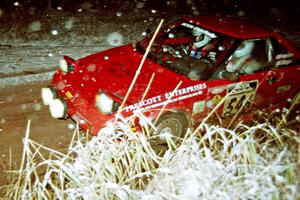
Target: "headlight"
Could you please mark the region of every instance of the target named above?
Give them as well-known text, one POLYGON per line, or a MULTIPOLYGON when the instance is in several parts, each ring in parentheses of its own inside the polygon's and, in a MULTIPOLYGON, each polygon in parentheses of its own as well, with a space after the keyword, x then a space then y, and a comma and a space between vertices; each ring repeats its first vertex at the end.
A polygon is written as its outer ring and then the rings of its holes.
POLYGON ((59 66, 62 71, 66 73, 68 72, 68 65, 66 60, 64 59, 60 59, 59 62, 59 66))
POLYGON ((59 62, 59 66, 61 70, 65 73, 74 71, 75 67, 74 61, 75 63, 75 61, 69 57, 65 56, 64 59, 60 59, 59 62))
POLYGON ((114 101, 109 97, 103 93, 96 95, 96 105, 100 110, 102 112, 106 114, 110 114, 114 112, 118 109, 119 105, 119 103, 114 101))
POLYGON ((54 100, 55 96, 54 91, 50 90, 52 89, 48 87, 46 88, 42 88, 41 90, 41 94, 44 105, 48 105, 54 100))
POLYGON ((57 98, 55 99, 50 103, 49 107, 51 115, 54 118, 62 118, 66 116, 66 106, 65 102, 62 101, 64 100, 58 99, 57 98))

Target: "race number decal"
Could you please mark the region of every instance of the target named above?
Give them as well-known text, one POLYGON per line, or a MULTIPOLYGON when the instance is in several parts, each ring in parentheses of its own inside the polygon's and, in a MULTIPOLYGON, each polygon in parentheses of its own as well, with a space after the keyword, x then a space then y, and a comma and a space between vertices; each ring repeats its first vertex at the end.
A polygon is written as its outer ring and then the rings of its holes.
POLYGON ((255 96, 256 90, 258 86, 258 81, 254 80, 256 81, 243 82, 236 84, 229 85, 227 89, 227 94, 229 94, 224 102, 223 115, 228 116, 234 114, 235 114, 240 111, 249 107, 251 102, 253 101, 255 96))

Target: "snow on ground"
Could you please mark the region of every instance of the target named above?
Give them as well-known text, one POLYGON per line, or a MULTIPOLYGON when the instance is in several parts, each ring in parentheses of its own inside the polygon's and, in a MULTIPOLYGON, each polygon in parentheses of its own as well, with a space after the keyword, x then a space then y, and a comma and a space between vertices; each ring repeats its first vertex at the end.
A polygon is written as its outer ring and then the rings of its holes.
POLYGON ((44 72, 46 73, 41 73, 26 75, 14 76, 10 77, 0 78, 0 88, 6 88, 10 86, 14 86, 22 84, 26 84, 26 83, 42 81, 49 80, 53 77, 54 72, 44 72))
POLYGON ((59 45, 55 44, 51 45, 47 44, 35 44, 22 43, 18 44, 13 44, 8 47, 6 46, 0 45, 0 88, 6 87, 12 85, 17 85, 26 83, 36 81, 50 80, 54 72, 58 68, 59 60, 64 55, 68 55, 76 59, 86 56, 93 53, 107 49, 110 45, 83 45, 79 46, 69 45, 59 45))
POLYGON ((101 51, 109 47, 106 45, 75 45, 51 44, 51 41, 48 41, 48 44, 38 43, 34 44, 30 43, 23 43, 7 45, 1 45, 0 48, 1 53, 0 64, 1 76, 8 76, 12 74, 29 73, 33 73, 38 70, 51 70, 55 69, 58 64, 58 60, 63 55, 70 55, 75 58, 81 57, 97 51, 101 51))

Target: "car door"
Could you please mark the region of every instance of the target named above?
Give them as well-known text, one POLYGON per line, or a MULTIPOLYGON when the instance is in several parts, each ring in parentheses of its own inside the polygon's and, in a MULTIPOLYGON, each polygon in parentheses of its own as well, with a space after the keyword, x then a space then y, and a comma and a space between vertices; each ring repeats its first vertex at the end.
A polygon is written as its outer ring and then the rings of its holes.
POLYGON ((289 52, 282 42, 280 42, 275 38, 269 38, 270 46, 273 50, 273 56, 272 67, 266 75, 265 86, 269 89, 266 89, 267 102, 270 104, 274 104, 285 103, 287 99, 291 97, 299 88, 300 83, 299 80, 300 74, 300 70, 299 66, 294 61, 293 53, 289 52))
MULTIPOLYGON (((250 40, 253 44, 251 55, 248 59, 248 61, 243 63, 243 65, 234 68, 239 72, 239 82, 229 87, 233 88, 236 87, 236 89, 229 89, 233 92, 224 104, 224 108, 223 113, 227 115, 237 113, 241 106, 248 107, 251 102, 252 107, 262 109, 260 108, 272 107, 272 105, 279 106, 278 104, 285 103, 290 94, 298 88, 299 86, 298 80, 300 73, 292 63, 292 54, 285 49, 275 38, 267 38, 263 39, 250 40), (252 63, 251 59, 255 59, 255 64, 252 63)), ((239 47, 236 51, 240 51, 239 47)))
POLYGON ((268 75, 268 71, 270 67, 272 60, 269 52, 267 39, 257 39, 253 40, 245 40, 241 42, 241 43, 233 53, 226 63, 225 68, 227 72, 237 75, 239 79, 234 82, 236 83, 230 84, 227 88, 227 100, 225 100, 223 110, 223 115, 232 115, 240 112, 250 107, 259 108, 268 106, 268 101, 269 95, 266 91, 275 85, 268 85, 267 79, 268 75))

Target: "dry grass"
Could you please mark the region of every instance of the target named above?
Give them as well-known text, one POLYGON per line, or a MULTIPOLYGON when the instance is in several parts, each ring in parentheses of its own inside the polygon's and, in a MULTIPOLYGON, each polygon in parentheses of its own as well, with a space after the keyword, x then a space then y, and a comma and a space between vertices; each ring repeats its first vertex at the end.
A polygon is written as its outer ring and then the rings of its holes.
POLYGON ((146 125, 143 133, 135 133, 131 131, 128 120, 120 118, 121 122, 112 124, 101 130, 99 136, 89 139, 80 135, 77 129, 71 142, 68 154, 63 154, 52 149, 44 147, 29 139, 29 124, 24 139, 24 154, 20 170, 12 172, 11 176, 16 178, 5 189, 5 198, 12 199, 276 199, 299 199, 299 163, 300 139, 297 131, 287 128, 282 124, 278 127, 267 122, 250 127, 240 124, 233 129, 229 129, 203 124, 201 131, 206 133, 202 136, 197 138, 189 129, 188 135, 179 147, 173 146, 162 155, 158 155, 152 148, 149 141, 150 137, 147 131, 152 124, 146 125))

